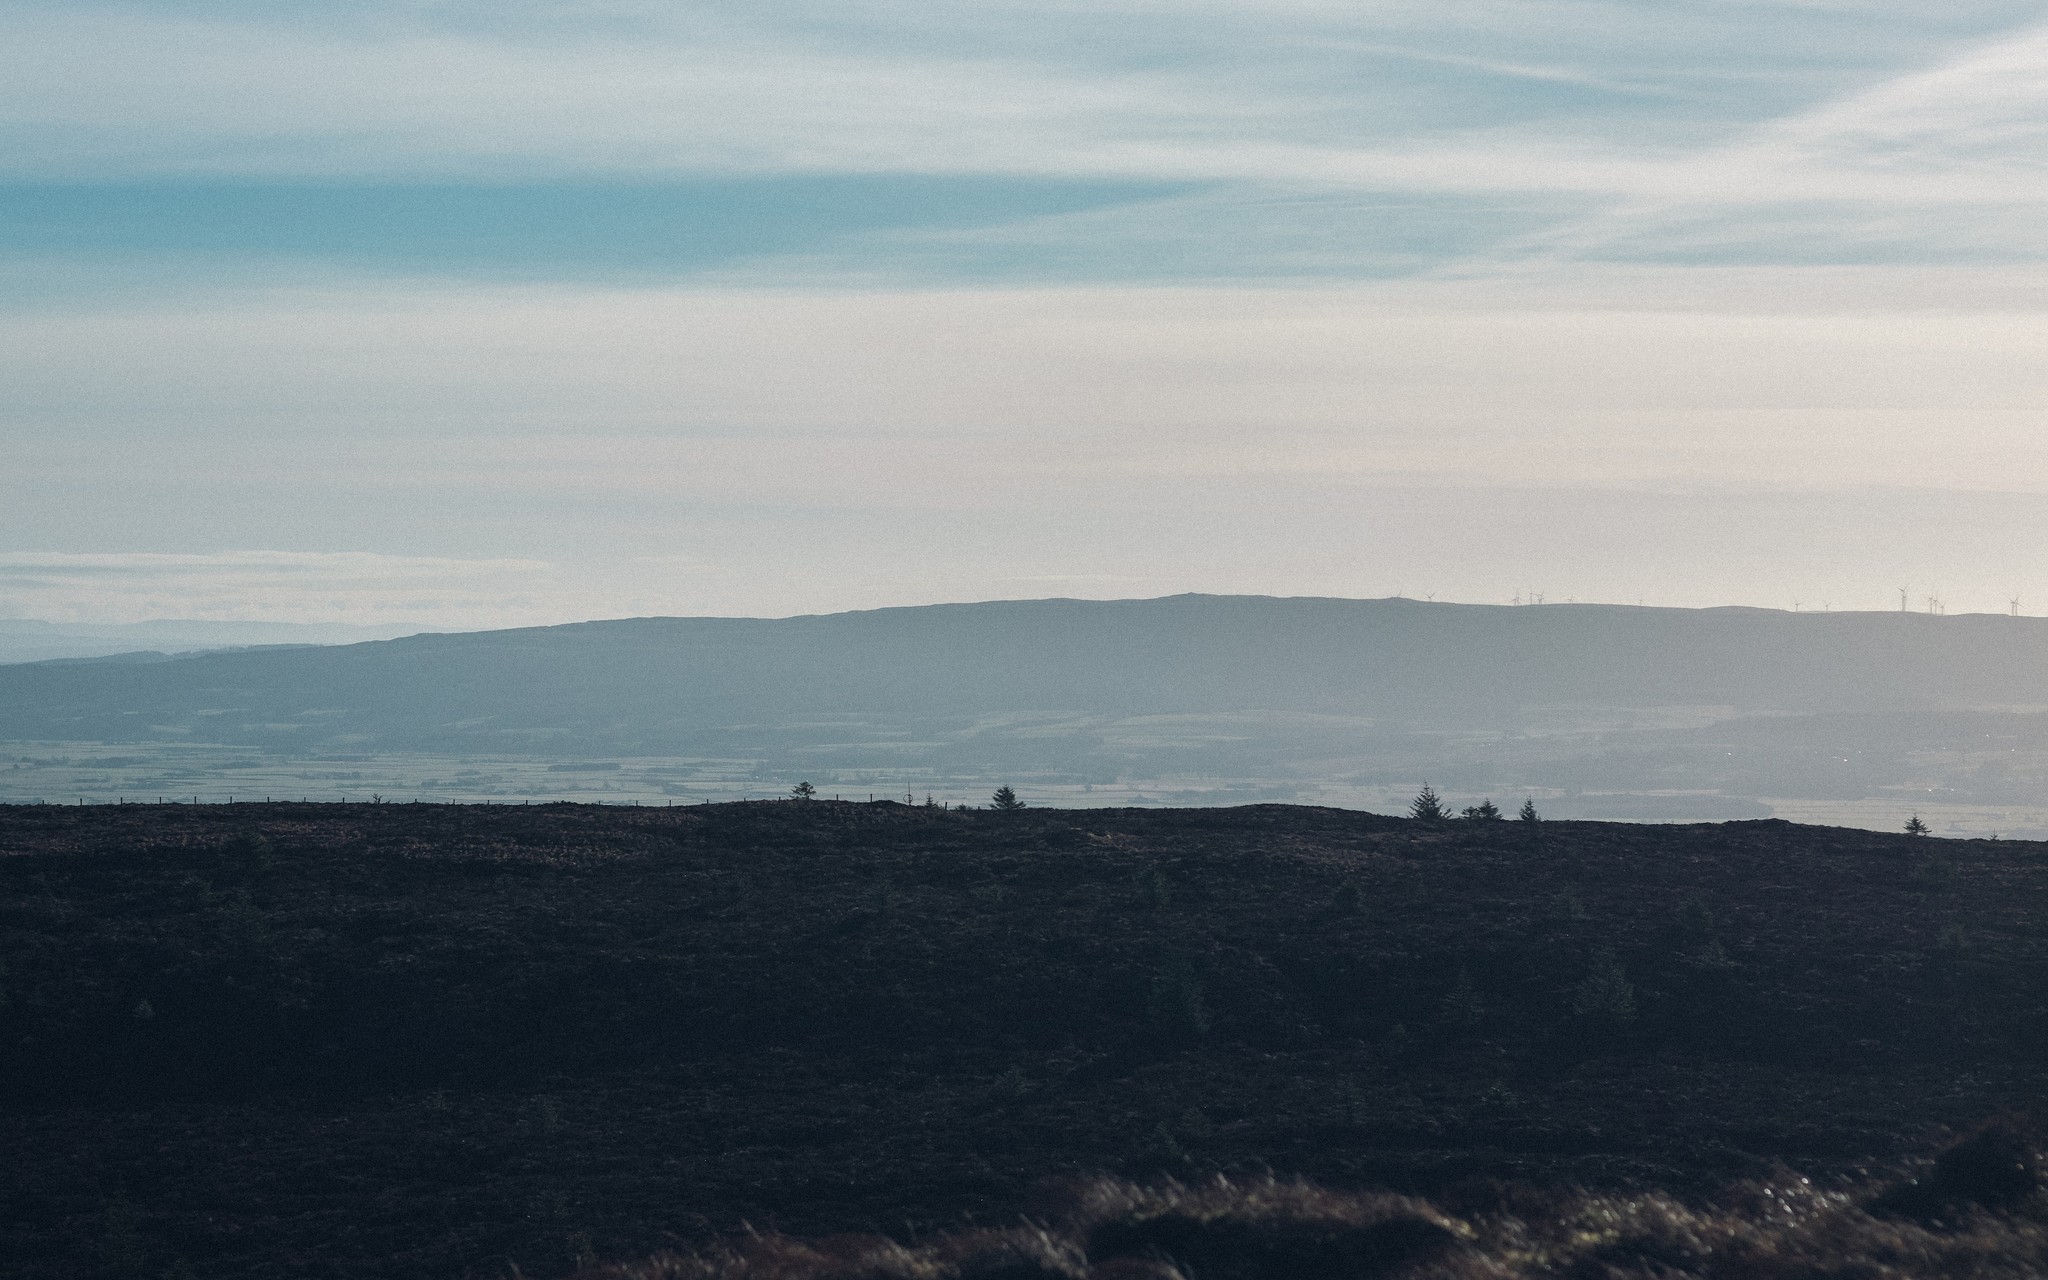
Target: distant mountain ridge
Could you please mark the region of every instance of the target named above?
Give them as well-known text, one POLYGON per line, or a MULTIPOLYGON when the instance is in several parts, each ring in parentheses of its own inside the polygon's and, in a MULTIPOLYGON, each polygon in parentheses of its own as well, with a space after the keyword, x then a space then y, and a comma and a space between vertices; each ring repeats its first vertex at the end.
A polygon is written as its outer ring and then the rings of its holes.
POLYGON ((2048 707, 2048 619, 1891 613, 1796 613, 1740 608, 1693 610, 1598 605, 1486 606, 1379 600, 1183 595, 1143 601, 1034 600, 924 606, 778 619, 646 618, 407 638, 325 647, 208 653, 143 664, 41 664, 0 667, 0 738, 90 741, 190 740, 304 747, 343 743, 368 749, 537 751, 556 754, 688 752, 813 725, 824 742, 845 719, 954 723, 1052 712, 1124 717, 1261 711, 1372 718, 1419 725, 1512 724, 1527 708, 1553 706, 1722 707, 1745 713, 1882 713, 1935 708, 2048 707))
POLYGON ((173 654, 206 650, 284 644, 343 644, 408 635, 420 630, 412 626, 168 619, 126 623, 69 623, 30 619, 0 618, 0 664, 70 659, 89 659, 148 653, 173 654))

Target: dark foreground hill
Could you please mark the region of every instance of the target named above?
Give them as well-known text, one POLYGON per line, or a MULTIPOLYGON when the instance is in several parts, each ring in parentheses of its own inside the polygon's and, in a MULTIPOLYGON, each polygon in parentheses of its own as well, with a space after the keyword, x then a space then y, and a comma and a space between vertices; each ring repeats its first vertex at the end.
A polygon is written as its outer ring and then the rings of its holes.
MULTIPOLYGON (((920 607, 783 619, 647 618, 310 648, 205 654, 148 664, 35 664, 0 668, 0 739, 223 742, 272 747, 636 754, 746 751, 849 743, 882 720, 880 739, 958 730, 993 718, 1061 713, 1111 717, 1261 712, 1411 721, 1421 727, 1519 724, 1531 710, 1561 707, 1672 707, 1843 714, 2048 705, 2048 619, 1569 606, 1515 608, 1406 601, 1183 596, 1139 601, 1042 600, 920 607)), ((974 758, 973 744, 954 743, 952 756, 974 758)))
POLYGON ((1316 809, 967 812, 814 802, 677 808, 271 805, 0 808, 0 1253, 21 1277, 561 1275, 580 1262, 700 1246, 742 1228, 883 1233, 906 1242, 1044 1202, 1044 1179, 1275 1174, 1438 1197, 1451 1213, 1494 1178, 1690 1195, 1788 1167, 1825 1185, 1887 1169, 1948 1127, 2038 1100, 2048 1079, 2048 849, 2018 842, 1945 842, 1763 822, 1663 828, 1598 824, 1424 823, 1316 809))

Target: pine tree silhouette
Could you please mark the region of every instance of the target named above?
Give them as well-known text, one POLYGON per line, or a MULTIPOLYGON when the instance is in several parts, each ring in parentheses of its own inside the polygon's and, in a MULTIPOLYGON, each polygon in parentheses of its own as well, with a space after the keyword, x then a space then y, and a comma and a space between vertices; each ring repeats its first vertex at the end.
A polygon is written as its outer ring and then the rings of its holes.
POLYGON ((1411 803, 1408 814, 1413 819, 1425 821, 1439 821, 1445 819, 1448 814, 1437 794, 1429 784, 1425 783, 1421 791, 1411 803))

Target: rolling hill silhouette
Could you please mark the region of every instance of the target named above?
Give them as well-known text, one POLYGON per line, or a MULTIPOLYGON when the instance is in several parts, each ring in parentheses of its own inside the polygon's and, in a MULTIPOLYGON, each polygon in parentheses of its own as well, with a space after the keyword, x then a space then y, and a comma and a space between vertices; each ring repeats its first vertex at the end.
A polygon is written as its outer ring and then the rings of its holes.
POLYGON ((304 747, 614 753, 691 751, 749 738, 796 735, 830 742, 849 720, 955 724, 1045 714, 1127 717, 1267 712, 1363 718, 1419 728, 1517 724, 1534 707, 1696 707, 1743 713, 1866 715, 2048 705, 2048 621, 2005 617, 1563 605, 1518 608, 1379 600, 1190 596, 1128 601, 1047 600, 928 606, 781 619, 647 618, 412 638, 337 646, 202 654, 145 664, 47 663, 0 667, 0 738, 59 740, 189 740, 304 747))

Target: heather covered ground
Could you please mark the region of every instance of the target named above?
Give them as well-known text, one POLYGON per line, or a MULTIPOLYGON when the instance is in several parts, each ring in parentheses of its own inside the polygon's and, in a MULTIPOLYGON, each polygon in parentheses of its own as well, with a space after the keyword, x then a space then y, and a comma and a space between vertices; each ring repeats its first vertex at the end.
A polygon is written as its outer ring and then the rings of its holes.
POLYGON ((0 1235, 10 1273, 26 1276, 544 1276, 670 1249, 680 1259, 751 1228, 813 1239, 852 1232, 935 1249, 969 1225, 1004 1229, 1083 1188, 1310 1179, 1334 1197, 1391 1191, 1477 1231, 1497 1183, 1698 1205, 1748 1178, 1853 1200, 1952 1130, 2036 1101, 2048 1080, 2048 860, 2034 843, 1930 840, 1765 822, 1675 827, 1412 821, 1322 809, 954 811, 821 801, 660 809, 414 805, 26 806, 0 811, 0 1235))
POLYGON ((1918 1280, 2037 1276, 2048 1269, 2048 1200, 2043 1200, 2039 1140, 2019 1118, 1999 1116, 1903 1177, 1827 1188, 1792 1175, 1744 1182, 1709 1197, 1480 1183, 1433 1202, 1381 1192, 1345 1192, 1267 1177, 1135 1184, 1109 1179, 1079 1181, 1032 1219, 1010 1228, 960 1230, 908 1245, 880 1236, 845 1235, 813 1241, 750 1232, 693 1252, 665 1251, 643 1261, 591 1268, 581 1280, 1215 1280, 1497 1280, 1745 1277, 1749 1280, 1918 1280))

